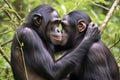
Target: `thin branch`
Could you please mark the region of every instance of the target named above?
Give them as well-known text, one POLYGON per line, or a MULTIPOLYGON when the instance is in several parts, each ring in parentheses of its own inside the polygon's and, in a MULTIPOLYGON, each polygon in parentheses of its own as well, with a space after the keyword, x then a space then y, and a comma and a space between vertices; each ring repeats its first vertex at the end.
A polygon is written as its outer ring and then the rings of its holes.
POLYGON ((0 52, 1 54, 8 63, 11 64, 10 61, 10 60, 2 48, 1 46, 0 48, 0 52))
POLYGON ((8 31, 1 32, 0 35, 3 35, 13 31, 14 30, 6 30, 8 31))
POLYGON ((11 40, 8 40, 1 44, 1 48, 2 47, 7 44, 11 42, 12 42, 13 39, 9 39, 11 40))
POLYGON ((12 18, 9 12, 7 11, 9 10, 3 10, 6 15, 10 18, 11 21, 12 19, 12 18))
POLYGON ((104 29, 110 19, 114 12, 117 6, 120 1, 120 0, 115 0, 112 6, 105 19, 103 22, 103 24, 101 24, 100 29, 102 33, 104 29))
POLYGON ((110 9, 104 6, 94 2, 92 2, 93 4, 106 10, 109 11, 110 9))
MULTIPOLYGON (((28 74, 26 65, 25 60, 24 53, 22 47, 23 45, 24 47, 24 43, 23 42, 21 43, 18 37, 18 35, 16 35, 16 39, 17 39, 20 46, 21 56, 22 56, 23 64, 25 72, 26 80, 28 80, 28 74)), ((16 34, 17 34, 17 33, 16 32, 16 34)))
POLYGON ((15 30, 17 25, 17 24, 15 20, 12 19, 11 15, 8 10, 7 10, 3 8, 2 10, 3 10, 6 15, 10 18, 10 22, 15 26, 15 30))
MULTIPOLYGON (((8 5, 10 9, 13 9, 12 5, 10 4, 8 0, 4 0, 4 2, 8 5)), ((21 22, 22 19, 19 14, 15 11, 16 12, 12 12, 17 16, 18 20, 20 20, 21 22)))
POLYGON ((109 47, 110 49, 116 45, 120 42, 120 38, 118 41, 116 41, 113 45, 109 47))

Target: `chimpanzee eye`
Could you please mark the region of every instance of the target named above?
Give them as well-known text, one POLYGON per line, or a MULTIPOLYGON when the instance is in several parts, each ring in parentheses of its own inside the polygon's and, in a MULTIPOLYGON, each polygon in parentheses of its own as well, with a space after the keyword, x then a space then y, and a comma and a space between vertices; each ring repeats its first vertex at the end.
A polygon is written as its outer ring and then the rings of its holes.
POLYGON ((58 27, 56 29, 55 27, 55 32, 60 33, 60 31, 58 27))

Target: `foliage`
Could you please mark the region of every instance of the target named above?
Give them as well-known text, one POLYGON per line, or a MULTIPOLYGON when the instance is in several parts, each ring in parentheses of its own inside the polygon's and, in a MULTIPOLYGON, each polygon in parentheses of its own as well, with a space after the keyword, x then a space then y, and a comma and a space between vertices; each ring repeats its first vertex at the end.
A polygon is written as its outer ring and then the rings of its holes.
MULTIPOLYGON (((5 2, 5 0, 1 0, 0 3, 0 46, 4 52, 4 54, 5 52, 10 59, 10 51, 11 41, 15 32, 15 31, 18 27, 18 26, 22 24, 25 20, 26 15, 30 12, 30 10, 37 6, 41 4, 49 4, 53 6, 57 10, 61 17, 61 19, 64 15, 73 10, 81 10, 87 13, 92 18, 93 22, 95 22, 100 26, 103 22, 104 18, 105 20, 106 15, 110 9, 114 1, 114 0, 78 0, 20 0, 22 1, 16 0, 9 0, 9 4, 12 4, 13 8, 9 8, 9 7, 5 2), (21 17, 21 19, 18 18, 15 13, 17 12, 21 17), (9 14, 6 13, 8 12, 9 14)), ((115 57, 119 65, 120 65, 120 53, 119 55, 120 49, 120 26, 119 28, 120 22, 120 5, 118 5, 108 24, 104 30, 104 31, 102 34, 102 39, 104 43, 108 46, 115 57)), ((0 80, 13 80, 13 76, 12 73, 11 68, 7 61, 5 60, 3 55, 0 55, 0 80)))

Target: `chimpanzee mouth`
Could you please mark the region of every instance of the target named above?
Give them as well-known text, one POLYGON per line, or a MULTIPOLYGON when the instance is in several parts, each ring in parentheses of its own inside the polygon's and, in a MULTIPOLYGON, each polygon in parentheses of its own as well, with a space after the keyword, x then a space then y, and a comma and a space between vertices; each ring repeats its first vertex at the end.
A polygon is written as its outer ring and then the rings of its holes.
POLYGON ((61 42, 62 40, 62 36, 54 35, 50 36, 55 40, 61 42))

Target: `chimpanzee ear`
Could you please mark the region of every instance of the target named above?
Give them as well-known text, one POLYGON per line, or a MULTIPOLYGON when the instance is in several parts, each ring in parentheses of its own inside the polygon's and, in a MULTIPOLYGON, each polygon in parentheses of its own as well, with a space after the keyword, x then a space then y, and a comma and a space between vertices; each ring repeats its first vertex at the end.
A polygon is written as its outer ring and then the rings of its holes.
POLYGON ((39 26, 42 22, 42 20, 43 16, 40 14, 34 14, 32 18, 33 21, 35 25, 39 26))
POLYGON ((86 22, 83 20, 79 20, 77 24, 77 28, 79 32, 81 32, 85 30, 87 25, 86 26, 86 22))

